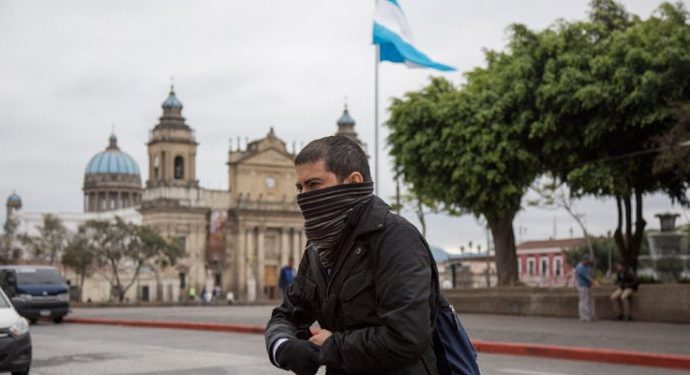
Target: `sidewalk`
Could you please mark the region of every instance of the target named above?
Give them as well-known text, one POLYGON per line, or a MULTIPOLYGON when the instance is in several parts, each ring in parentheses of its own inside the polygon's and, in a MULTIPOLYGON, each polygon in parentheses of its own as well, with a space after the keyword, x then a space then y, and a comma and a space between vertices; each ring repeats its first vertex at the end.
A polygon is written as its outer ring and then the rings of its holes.
MULTIPOLYGON (((528 355, 622 363, 627 363, 641 356, 624 352, 650 353, 652 362, 660 366, 675 358, 687 366, 690 362, 690 325, 637 322, 597 321, 590 323, 584 323, 574 319, 496 315, 461 314, 460 318, 472 340, 477 342, 480 351, 508 354, 528 355)), ((110 319, 112 324, 137 321, 139 326, 156 326, 155 322, 173 322, 188 323, 187 329, 227 330, 260 333, 270 316, 272 306, 191 306, 187 307, 128 307, 106 308, 75 308, 69 318, 87 318, 110 319)), ((172 325, 167 328, 183 328, 172 325)))

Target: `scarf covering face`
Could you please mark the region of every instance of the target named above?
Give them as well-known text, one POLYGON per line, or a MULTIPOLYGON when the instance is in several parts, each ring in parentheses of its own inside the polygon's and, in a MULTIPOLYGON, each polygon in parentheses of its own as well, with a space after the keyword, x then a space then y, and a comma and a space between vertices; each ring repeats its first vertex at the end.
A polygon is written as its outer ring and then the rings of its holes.
POLYGON ((334 264, 334 249, 346 225, 346 219, 357 204, 373 196, 373 182, 366 182, 357 184, 343 184, 298 194, 297 201, 305 220, 305 233, 308 240, 317 248, 321 261, 326 268, 331 268, 334 264))

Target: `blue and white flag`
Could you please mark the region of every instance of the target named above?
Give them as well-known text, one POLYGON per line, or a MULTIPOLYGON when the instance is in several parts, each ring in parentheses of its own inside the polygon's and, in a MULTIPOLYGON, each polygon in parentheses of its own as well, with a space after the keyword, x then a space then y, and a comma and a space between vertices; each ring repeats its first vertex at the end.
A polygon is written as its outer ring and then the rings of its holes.
POLYGON ((396 63, 403 63, 410 67, 432 68, 442 71, 452 71, 457 70, 450 66, 438 63, 432 60, 413 45, 413 40, 411 31, 404 13, 396 0, 377 0, 374 20, 373 33, 373 43, 379 45, 379 61, 390 61, 396 63))

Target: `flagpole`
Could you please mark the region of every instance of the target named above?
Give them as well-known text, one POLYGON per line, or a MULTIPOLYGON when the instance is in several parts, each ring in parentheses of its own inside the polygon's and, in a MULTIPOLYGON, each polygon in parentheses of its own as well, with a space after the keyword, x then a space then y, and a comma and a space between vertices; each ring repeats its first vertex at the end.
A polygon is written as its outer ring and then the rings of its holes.
POLYGON ((378 197, 379 193, 379 187, 380 183, 379 176, 379 110, 379 71, 380 49, 380 45, 376 43, 375 62, 375 82, 374 115, 374 141, 375 175, 374 179, 375 193, 378 197))

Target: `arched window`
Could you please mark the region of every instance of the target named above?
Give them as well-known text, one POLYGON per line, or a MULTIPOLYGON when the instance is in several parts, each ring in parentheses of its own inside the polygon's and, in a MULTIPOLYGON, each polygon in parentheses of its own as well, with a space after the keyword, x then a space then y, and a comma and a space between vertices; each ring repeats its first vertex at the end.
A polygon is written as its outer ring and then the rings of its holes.
POLYGON ((179 156, 176 156, 174 160, 174 178, 177 179, 184 179, 184 161, 183 157, 179 156))

